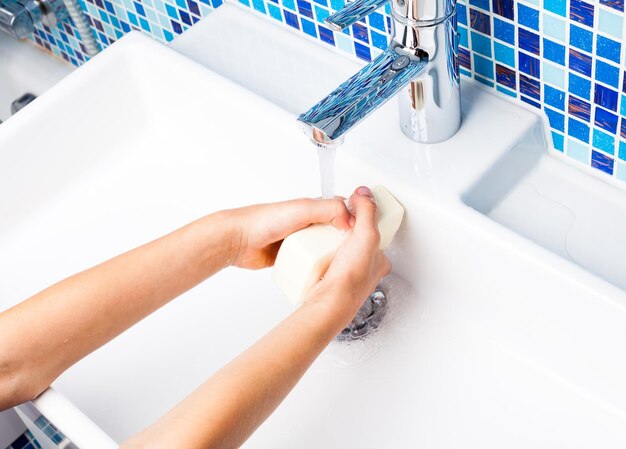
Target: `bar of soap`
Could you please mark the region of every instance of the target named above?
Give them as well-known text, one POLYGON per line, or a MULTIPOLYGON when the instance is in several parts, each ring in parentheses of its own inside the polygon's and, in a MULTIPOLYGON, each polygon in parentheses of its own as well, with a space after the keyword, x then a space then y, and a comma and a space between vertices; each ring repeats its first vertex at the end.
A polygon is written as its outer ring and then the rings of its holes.
MULTIPOLYGON (((316 224, 296 232, 287 237, 283 242, 275 261, 273 275, 273 280, 295 306, 305 301, 308 290, 324 276, 338 247, 346 237, 346 233, 326 224, 316 224)), ((377 186, 371 189, 377 204, 378 216, 378 227, 381 237, 379 248, 382 250, 388 249, 402 221, 404 209, 388 190, 381 186, 377 186)))

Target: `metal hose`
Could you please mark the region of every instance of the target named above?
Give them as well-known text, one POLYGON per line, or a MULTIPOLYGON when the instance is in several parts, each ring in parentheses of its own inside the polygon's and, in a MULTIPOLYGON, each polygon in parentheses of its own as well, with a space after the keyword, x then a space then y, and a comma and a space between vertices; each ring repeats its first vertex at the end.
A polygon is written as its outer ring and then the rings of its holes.
POLYGON ((96 39, 95 35, 85 14, 78 1, 79 0, 63 0, 68 12, 74 23, 79 34, 86 51, 89 56, 95 56, 100 51, 100 47, 96 39))

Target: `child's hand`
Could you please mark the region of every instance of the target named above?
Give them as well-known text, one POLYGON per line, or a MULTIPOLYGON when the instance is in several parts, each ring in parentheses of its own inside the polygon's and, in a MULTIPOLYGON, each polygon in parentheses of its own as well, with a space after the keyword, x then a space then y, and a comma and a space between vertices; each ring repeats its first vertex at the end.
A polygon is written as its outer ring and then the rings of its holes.
POLYGON ((273 265, 282 240, 289 235, 314 223, 329 223, 341 230, 350 230, 349 222, 351 215, 341 198, 327 200, 319 199, 301 199, 269 204, 256 205, 224 212, 233 225, 233 238, 231 264, 242 268, 257 269, 268 267, 273 265))

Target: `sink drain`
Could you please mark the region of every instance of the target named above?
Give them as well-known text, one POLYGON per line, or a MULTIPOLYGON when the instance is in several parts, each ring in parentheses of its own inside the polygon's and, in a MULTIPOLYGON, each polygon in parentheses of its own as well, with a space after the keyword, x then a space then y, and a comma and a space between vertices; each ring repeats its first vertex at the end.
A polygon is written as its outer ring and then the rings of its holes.
POLYGON ((353 320, 335 339, 339 341, 351 341, 361 339, 365 337, 373 331, 378 328, 386 313, 387 307, 387 300, 383 291, 378 287, 368 298, 364 303, 353 320))

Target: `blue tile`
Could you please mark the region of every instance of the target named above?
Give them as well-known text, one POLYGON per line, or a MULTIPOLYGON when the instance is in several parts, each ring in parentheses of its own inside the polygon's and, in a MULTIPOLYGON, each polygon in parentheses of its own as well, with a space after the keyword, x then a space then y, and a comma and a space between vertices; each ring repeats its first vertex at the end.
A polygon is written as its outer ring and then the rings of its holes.
POLYGON ((468 26, 467 13, 467 9, 464 4, 458 3, 457 4, 457 17, 458 23, 468 26))
POLYGON ((596 129, 594 129, 593 134, 592 145, 597 148, 609 154, 613 155, 615 151, 615 137, 596 129))
POLYGON ((587 102, 576 97, 570 95, 568 101, 568 115, 576 117, 588 122, 590 121, 591 111, 591 104, 587 102))
POLYGON ((371 55, 369 47, 366 46, 358 43, 359 42, 354 42, 356 56, 366 61, 371 61, 371 55))
MULTIPOLYGON (((492 0, 492 9, 494 13, 501 16, 514 21, 515 16, 514 9, 514 0, 492 0)), ((552 1, 564 1, 562 0, 549 0, 552 1)))
POLYGON ((514 48, 506 45, 501 44, 497 42, 494 42, 494 54, 496 61, 503 63, 511 67, 516 67, 515 60, 515 52, 514 48))
MULTIPOLYGON (((285 10, 284 11, 285 23, 290 26, 297 29, 300 29, 298 18, 295 14, 289 11, 285 10)), ((320 32, 321 39, 324 40, 324 39, 321 35, 323 34, 320 32)), ((331 34, 332 36, 332 31, 331 34)))
MULTIPOLYGON (((595 117, 594 124, 600 128, 605 130, 613 134, 617 133, 618 116, 600 107, 596 107, 595 112, 595 117)), ((621 124, 623 125, 624 120, 621 124)))
POLYGON ((497 83, 505 86, 510 88, 514 90, 516 89, 516 72, 508 67, 503 66, 499 64, 496 64, 496 79, 497 83))
POLYGON ((144 6, 137 2, 134 2, 135 11, 140 15, 145 17, 145 11, 143 7, 144 6))
POLYGON ((478 7, 486 11, 490 11, 490 4, 489 0, 469 0, 470 5, 478 7))
POLYGON ((298 12, 305 17, 314 18, 313 12, 313 8, 311 3, 305 0, 297 0, 297 2, 298 12))
POLYGON ((498 39, 513 45, 515 44, 515 30, 514 25, 494 17, 494 37, 498 39))
POLYGON ((532 32, 522 28, 518 28, 518 44, 520 48, 535 54, 538 55, 540 54, 540 39, 538 34, 532 32))
POLYGON ((325 24, 325 19, 330 16, 330 12, 327 10, 323 8, 319 7, 315 5, 314 8, 316 19, 318 23, 325 24))
POLYGON ((469 48, 469 41, 468 32, 467 28, 466 28, 462 26, 458 26, 459 40, 459 45, 466 48, 469 48))
POLYGON ((547 85, 544 85, 544 102, 548 105, 560 110, 563 111, 565 106, 565 92, 547 85))
POLYGON ((570 72, 569 76, 568 87, 568 91, 573 94, 585 99, 590 99, 591 93, 591 81, 574 74, 570 72))
POLYGON ((332 10, 337 11, 341 9, 345 6, 345 1, 343 0, 330 0, 330 5, 332 10))
POLYGON ((334 46, 335 45, 335 41, 333 33, 331 30, 320 25, 318 25, 318 30, 320 38, 322 41, 334 46))
POLYGON ((519 78, 519 92, 537 100, 540 100, 541 96, 541 88, 539 80, 534 79, 526 76, 520 73, 519 78))
POLYGON ((301 18, 301 21, 302 31, 306 34, 314 38, 317 38, 317 31, 316 26, 313 22, 303 18, 301 18))
POLYGON ((482 84, 483 84, 491 88, 493 88, 494 87, 494 83, 491 81, 482 77, 475 75, 474 79, 482 84))
POLYGON ((569 55, 569 65, 570 69, 589 77, 591 76, 591 65, 592 57, 585 54, 570 48, 569 55))
POLYGON ((518 56, 519 70, 524 73, 539 78, 540 76, 540 63, 539 59, 533 57, 522 52, 518 52, 518 56))
POLYGON ((625 161, 626 161, 626 142, 622 141, 620 141, 619 144, 619 158, 625 161))
POLYGON ((296 10, 295 1, 293 0, 282 0, 282 4, 284 8, 291 9, 289 10, 294 11, 296 10))
POLYGON ((470 8, 470 24, 472 28, 485 34, 491 35, 491 24, 489 15, 474 9, 470 8))
POLYGON ((527 97, 523 96, 520 97, 521 101, 522 101, 538 109, 541 109, 541 104, 527 97))
POLYGON ((617 92, 609 88, 602 85, 596 83, 594 89, 594 102, 599 105, 603 107, 612 111, 617 111, 618 96, 617 92))
POLYGON ((625 139, 626 139, 626 118, 624 117, 621 118, 620 132, 620 136, 625 139))
POLYGON ((472 50, 478 53, 488 57, 492 57, 491 43, 491 39, 488 37, 480 34, 476 32, 472 31, 471 34, 471 44, 472 50))
POLYGON ((547 59, 561 65, 565 65, 565 46, 544 38, 543 41, 543 56, 547 59))
POLYGON ((620 63, 621 48, 621 44, 613 40, 600 35, 598 35, 596 42, 596 52, 598 56, 608 59, 618 64, 620 63))
POLYGON ((596 80, 607 84, 613 87, 618 88, 619 84, 619 68, 615 66, 611 65, 599 60, 596 60, 596 65, 595 76, 596 80))
POLYGON ((170 20, 172 27, 173 31, 177 34, 181 34, 183 31, 182 26, 177 22, 173 20, 170 20))
POLYGON ((494 65, 492 61, 481 56, 476 54, 473 55, 474 67, 474 71, 479 74, 489 79, 494 79, 494 65))
POLYGON ((468 68, 466 69, 471 70, 472 68, 470 56, 470 52, 467 50, 463 48, 459 48, 459 64, 463 67, 468 68))
POLYGON ((565 118, 564 114, 562 114, 549 108, 545 108, 545 112, 548 118, 551 128, 561 131, 564 131, 565 123, 565 118))
POLYGON ((587 30, 573 24, 570 24, 570 45, 591 53, 593 46, 593 33, 587 30))
POLYGON ((577 120, 569 116, 568 121, 568 135, 588 144, 589 142, 589 133, 590 129, 588 125, 577 120))
POLYGON ((563 152, 564 150, 564 136, 561 134, 555 132, 551 132, 552 136, 553 145, 556 151, 557 150, 563 152))
POLYGON ((359 40, 365 43, 369 43, 368 29, 363 25, 359 23, 355 23, 352 27, 353 33, 354 38, 359 40))
POLYGON ((512 91, 500 85, 497 85, 496 88, 497 91, 502 93, 508 96, 515 98, 517 98, 517 93, 514 91, 512 91))
POLYGON ((368 17, 368 19, 370 26, 376 29, 384 32, 385 31, 385 26, 384 19, 383 15, 377 12, 372 12, 368 17))
POLYGON ((314 0, 314 2, 322 6, 328 7, 328 1, 326 0, 314 0))
POLYGON ((282 22, 283 20, 282 14, 280 8, 272 4, 269 3, 267 4, 269 15, 276 20, 282 22))
POLYGON ((519 24, 533 29, 539 31, 539 11, 535 9, 531 8, 520 3, 518 3, 518 22, 519 24))
POLYGON ((592 153, 592 158, 591 163, 592 167, 596 168, 608 174, 612 175, 614 167, 614 160, 608 156, 594 150, 592 153))
POLYGON ((186 11, 180 10, 179 9, 179 14, 183 23, 184 23, 190 26, 193 24, 189 15, 186 11))
POLYGON ((373 46, 382 50, 386 49, 388 45, 388 40, 386 35, 380 34, 374 31, 371 31, 371 35, 372 45, 375 45, 373 46))
POLYGON ((600 0, 600 3, 604 5, 612 8, 618 11, 624 11, 624 0, 600 0))
POLYGON ((588 26, 593 28, 594 20, 594 8, 593 4, 580 0, 570 0, 570 11, 569 18, 577 22, 588 26))
POLYGON ((566 7, 567 3, 566 0, 544 0, 544 8, 549 11, 561 16, 564 17, 566 16, 566 7))

